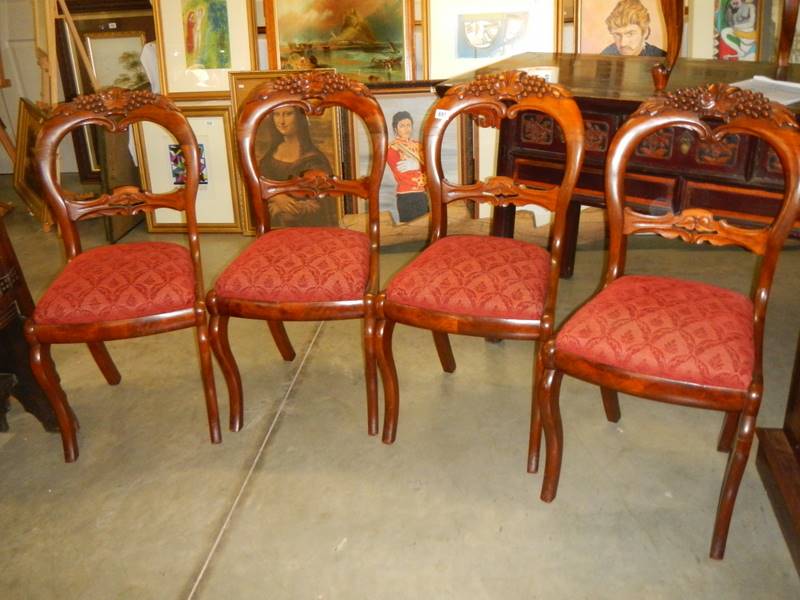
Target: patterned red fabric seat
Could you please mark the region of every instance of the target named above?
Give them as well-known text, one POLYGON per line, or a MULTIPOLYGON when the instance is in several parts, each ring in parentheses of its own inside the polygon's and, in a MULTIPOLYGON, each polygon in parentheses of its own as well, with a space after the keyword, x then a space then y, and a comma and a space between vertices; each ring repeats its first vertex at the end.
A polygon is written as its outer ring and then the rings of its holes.
POLYGON ((556 343, 558 351, 568 352, 593 362, 623 369, 635 373, 712 386, 744 390, 751 383, 754 361, 753 325, 753 306, 749 298, 733 291, 702 283, 655 276, 623 276, 613 282, 574 314, 559 332, 556 343))
POLYGON ((348 300, 362 300, 365 292, 369 266, 369 239, 364 233, 339 228, 299 227, 274 230, 256 239, 225 271, 216 282, 215 291, 219 297, 264 302, 318 302, 348 300))
POLYGON ((195 281, 193 265, 188 250, 177 244, 157 242, 144 242, 99 247, 81 253, 65 267, 37 304, 33 317, 36 324, 78 324, 129 319, 171 312, 192 307, 195 297, 195 281))
POLYGON ((442 238, 424 251, 392 280, 386 292, 387 301, 430 310, 481 317, 515 318, 536 320, 541 317, 548 286, 550 254, 541 247, 512 239, 496 237, 459 235, 442 238))

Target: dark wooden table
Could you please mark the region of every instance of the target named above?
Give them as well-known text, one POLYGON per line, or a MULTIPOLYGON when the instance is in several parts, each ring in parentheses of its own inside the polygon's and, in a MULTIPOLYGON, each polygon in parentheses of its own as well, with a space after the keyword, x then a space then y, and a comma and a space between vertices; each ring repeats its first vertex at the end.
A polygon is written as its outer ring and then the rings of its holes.
POLYGON ((11 206, 0 202, 0 374, 13 374, 15 377, 2 377, 2 393, 0 397, 0 430, 4 431, 8 430, 5 415, 8 409, 8 391, 21 402, 26 411, 34 415, 47 431, 58 431, 58 425, 48 400, 38 385, 30 369, 29 356, 29 349, 23 333, 23 322, 25 317, 33 313, 34 303, 7 233, 3 220, 6 214, 11 210, 11 206))
MULTIPOLYGON (((691 207, 723 209, 734 219, 760 222, 773 215, 781 198, 783 174, 777 157, 762 143, 745 137, 733 136, 714 146, 699 143, 692 132, 668 131, 653 136, 640 146, 631 162, 626 187, 630 202, 655 213, 670 207, 675 210, 691 207)), ((450 87, 473 79, 477 74, 542 66, 558 66, 560 83, 572 91, 580 107, 586 124, 586 157, 569 216, 562 273, 566 277, 572 275, 581 205, 603 207, 603 174, 606 154, 610 141, 624 120, 644 100, 655 94, 651 69, 660 59, 649 57, 618 57, 549 53, 525 53, 443 82, 436 87, 441 95, 450 87)), ((551 119, 542 115, 527 114, 505 124, 501 131, 497 167, 498 173, 531 183, 560 181, 563 171, 564 145, 557 127, 551 119)), ((775 76, 778 68, 772 63, 741 63, 706 60, 679 59, 675 64, 666 91, 711 82, 736 82, 756 75, 775 76)), ((512 236, 514 227, 514 207, 496 208, 493 228, 494 234, 512 236)), ((789 65, 784 74, 789 81, 800 81, 800 65, 789 65)))

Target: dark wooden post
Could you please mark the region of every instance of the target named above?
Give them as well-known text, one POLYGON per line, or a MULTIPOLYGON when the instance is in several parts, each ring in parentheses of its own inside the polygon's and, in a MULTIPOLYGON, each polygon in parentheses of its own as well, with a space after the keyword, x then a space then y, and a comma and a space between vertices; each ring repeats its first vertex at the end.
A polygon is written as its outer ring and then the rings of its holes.
POLYGON ((667 54, 665 62, 656 64, 653 68, 652 75, 655 88, 657 92, 664 90, 681 49, 684 19, 684 0, 660 0, 667 30, 667 54))

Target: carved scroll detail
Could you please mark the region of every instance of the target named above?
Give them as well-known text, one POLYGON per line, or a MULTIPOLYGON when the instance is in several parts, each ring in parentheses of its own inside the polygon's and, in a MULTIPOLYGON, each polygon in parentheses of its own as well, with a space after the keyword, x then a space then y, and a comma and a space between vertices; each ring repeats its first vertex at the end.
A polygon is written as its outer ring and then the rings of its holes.
POLYGON ((257 88, 256 92, 247 99, 247 103, 267 99, 276 93, 282 92, 297 96, 304 100, 323 97, 337 92, 348 91, 361 96, 371 96, 371 92, 363 83, 351 80, 344 75, 327 71, 310 71, 284 76, 269 80, 257 88))
POLYGON ((782 105, 772 102, 761 93, 742 89, 726 84, 714 83, 696 87, 679 89, 645 101, 634 114, 634 116, 655 116, 673 110, 691 112, 701 116, 719 119, 726 123, 740 117, 746 117, 769 120, 779 127, 787 127, 798 129, 798 125, 792 112, 782 105))
POLYGON ((472 82, 453 87, 446 95, 457 95, 459 99, 474 97, 486 97, 519 101, 527 97, 536 97, 541 98, 547 96, 558 98, 571 98, 571 93, 560 85, 547 83, 546 79, 517 70, 478 75, 472 82))
POLYGON ((475 200, 495 206, 505 206, 509 205, 522 206, 532 204, 536 204, 553 211, 559 190, 558 186, 552 186, 542 189, 532 189, 515 183, 513 178, 505 176, 494 176, 488 178, 484 181, 473 184, 448 186, 446 193, 448 203, 459 200, 475 200))
POLYGON ((730 245, 741 245, 762 255, 765 249, 766 241, 765 229, 746 229, 732 225, 723 219, 717 220, 711 211, 695 208, 683 210, 680 214, 669 213, 662 215, 643 215, 626 206, 623 232, 626 236, 635 233, 654 233, 669 239, 679 238, 688 243, 698 244, 707 243, 717 246, 730 245))
POLYGON ((154 195, 134 188, 135 189, 126 189, 110 194, 104 194, 96 198, 85 200, 84 196, 63 190, 62 194, 67 204, 71 220, 79 220, 99 216, 133 215, 146 209, 159 207, 176 208, 182 193, 154 195))
POLYGON ((116 87, 112 87, 96 93, 78 96, 69 102, 60 104, 55 107, 49 116, 67 116, 79 112, 90 112, 105 116, 121 116, 141 107, 150 105, 163 109, 179 112, 178 107, 166 97, 146 90, 138 90, 134 91, 116 87))

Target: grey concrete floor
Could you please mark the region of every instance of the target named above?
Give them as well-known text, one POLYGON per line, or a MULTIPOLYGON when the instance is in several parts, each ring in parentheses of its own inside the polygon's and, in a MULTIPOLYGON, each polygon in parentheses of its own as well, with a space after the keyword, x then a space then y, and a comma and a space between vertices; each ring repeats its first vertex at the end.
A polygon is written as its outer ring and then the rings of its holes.
MULTIPOLYGON (((245 388, 245 428, 236 434, 225 431, 221 446, 209 444, 194 339, 191 330, 108 344, 124 379, 118 387, 107 386, 84 346, 57 346, 54 356, 70 401, 81 421, 79 462, 63 464, 59 435, 46 433, 15 401, 9 415, 10 433, 0 434, 0 529, 2 536, 1 598, 293 599, 518 598, 576 599, 799 598, 800 584, 754 464, 744 474, 724 561, 711 561, 707 556, 725 457, 714 450, 721 415, 622 397, 623 419, 615 425, 605 421, 597 388, 566 378, 562 393, 565 452, 560 491, 552 505, 538 500, 541 477, 525 471, 533 344, 518 342, 489 343, 479 338, 453 337, 458 371, 442 373, 428 332, 398 326, 394 345, 401 386, 401 414, 396 444, 387 446, 367 435, 358 322, 287 324, 299 356, 293 363, 282 362, 263 323, 237 321, 231 333, 245 388)), ((800 245, 792 243, 782 256, 767 322, 766 393, 759 424, 781 425, 800 319, 797 301, 800 245)), ((630 271, 708 278, 746 292, 750 259, 737 250, 687 247, 647 238, 635 244, 629 256, 630 271)), ((35 298, 39 296, 63 263, 57 235, 42 233, 9 187, 8 177, 0 177, 0 198, 18 207, 5 221, 35 298)), ((601 242, 580 247, 574 278, 562 282, 558 318, 563 318, 597 287, 604 257, 601 242)), ((202 235, 207 286, 249 239, 238 235, 202 235)), ((414 248, 393 248, 381 257, 385 277, 412 257, 414 248)), ((216 373, 223 421, 227 421, 227 397, 223 379, 216 373)), ((85 223, 87 238, 99 242, 103 232, 97 223, 85 223)), ((140 228, 124 241, 151 238, 140 228)))

